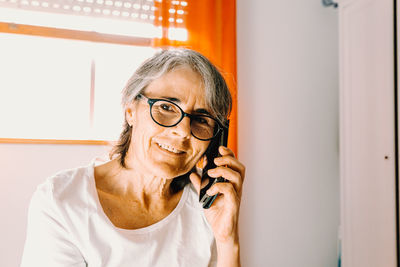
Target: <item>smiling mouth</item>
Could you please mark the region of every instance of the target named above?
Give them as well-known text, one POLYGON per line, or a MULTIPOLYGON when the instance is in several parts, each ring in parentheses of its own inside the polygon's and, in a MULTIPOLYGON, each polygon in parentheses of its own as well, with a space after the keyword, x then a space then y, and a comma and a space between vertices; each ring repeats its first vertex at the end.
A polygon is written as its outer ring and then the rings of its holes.
POLYGON ((185 153, 184 151, 176 149, 176 148, 169 146, 165 144, 163 144, 157 143, 158 146, 163 149, 176 154, 181 154, 185 153))

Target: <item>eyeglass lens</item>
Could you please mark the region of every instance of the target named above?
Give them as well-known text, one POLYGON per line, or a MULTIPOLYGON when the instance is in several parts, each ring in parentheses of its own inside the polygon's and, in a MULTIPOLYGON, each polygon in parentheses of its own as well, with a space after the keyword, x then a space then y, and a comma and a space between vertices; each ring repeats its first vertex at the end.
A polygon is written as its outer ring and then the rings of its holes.
MULTIPOLYGON (((154 102, 151 108, 151 114, 154 120, 161 125, 166 126, 171 126, 175 125, 182 119, 183 115, 182 111, 177 105, 167 101, 160 101, 154 102)), ((191 119, 191 131, 194 136, 200 139, 211 139, 214 135, 214 130, 216 126, 216 121, 208 116, 198 115, 193 115, 191 119)))

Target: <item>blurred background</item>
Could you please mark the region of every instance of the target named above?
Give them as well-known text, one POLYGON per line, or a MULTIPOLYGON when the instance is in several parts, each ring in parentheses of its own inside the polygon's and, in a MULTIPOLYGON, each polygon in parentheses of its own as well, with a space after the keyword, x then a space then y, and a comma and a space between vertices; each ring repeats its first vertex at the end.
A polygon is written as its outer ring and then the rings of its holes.
POLYGON ((210 58, 224 74, 234 98, 229 144, 247 168, 240 218, 241 257, 243 266, 298 267, 335 267, 339 265, 340 180, 339 175, 339 22, 338 9, 333 6, 324 6, 320 0, 293 1, 271 0, 189 0, 183 1, 161 0, 0 0, 0 185, 2 189, 0 204, 3 215, 0 221, 0 235, 1 266, 19 266, 25 238, 28 205, 35 188, 49 176, 61 170, 89 164, 94 158, 106 158, 112 142, 117 139, 121 129, 123 115, 120 103, 120 93, 126 81, 142 61, 165 47, 185 47, 197 50, 210 58))

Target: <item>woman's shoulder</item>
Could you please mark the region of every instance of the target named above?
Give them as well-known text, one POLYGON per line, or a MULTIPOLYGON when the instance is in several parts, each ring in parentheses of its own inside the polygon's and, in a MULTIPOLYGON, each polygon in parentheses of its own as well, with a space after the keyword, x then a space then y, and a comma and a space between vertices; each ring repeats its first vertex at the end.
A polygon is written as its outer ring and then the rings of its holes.
POLYGON ((55 222, 72 232, 72 229, 86 227, 86 220, 91 207, 95 208, 95 203, 91 189, 92 188, 91 181, 94 166, 92 164, 87 166, 83 166, 71 169, 62 170, 47 178, 43 183, 38 186, 31 199, 29 207, 29 220, 49 224, 55 222))
POLYGON ((41 208, 51 206, 57 210, 62 207, 75 206, 78 204, 82 204, 87 203, 90 187, 91 180, 93 176, 93 164, 70 169, 62 170, 47 178, 42 184, 38 185, 31 199, 31 206, 33 205, 41 208))
POLYGON ((83 186, 87 183, 87 179, 90 177, 93 172, 93 165, 89 165, 87 166, 83 166, 75 168, 67 169, 60 171, 49 177, 41 184, 37 187, 36 191, 45 193, 53 195, 55 197, 61 197, 67 194, 72 193, 76 193, 76 190, 83 186))

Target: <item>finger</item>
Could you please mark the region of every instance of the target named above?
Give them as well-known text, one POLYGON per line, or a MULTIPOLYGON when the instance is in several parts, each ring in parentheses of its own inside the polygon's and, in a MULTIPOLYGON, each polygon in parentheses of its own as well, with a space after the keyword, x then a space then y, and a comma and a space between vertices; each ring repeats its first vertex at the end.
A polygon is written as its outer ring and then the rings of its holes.
POLYGON ((198 194, 200 191, 200 186, 201 180, 200 176, 196 173, 192 172, 189 176, 189 178, 195 188, 198 194))
POLYGON ((227 155, 227 156, 218 157, 214 159, 214 163, 218 166, 228 166, 232 169, 240 173, 242 177, 242 179, 244 179, 245 173, 245 167, 239 160, 232 156, 231 155, 227 155))
POLYGON ((230 155, 231 156, 235 157, 235 155, 233 151, 229 148, 224 146, 220 146, 219 148, 219 152, 221 155, 222 156, 230 155))
POLYGON ((241 182, 240 175, 238 172, 228 167, 222 166, 216 168, 208 170, 208 172, 209 176, 215 178, 222 177, 226 179, 230 182, 236 184, 240 183, 241 182))
POLYGON ((211 168, 208 172, 209 176, 214 177, 212 178, 222 177, 226 179, 231 183, 233 184, 235 190, 237 191, 238 195, 241 195, 242 183, 242 179, 240 173, 232 169, 227 167, 222 166, 212 169, 211 168))
POLYGON ((225 200, 223 201, 229 205, 233 205, 232 206, 237 208, 240 202, 240 198, 238 196, 236 191, 231 183, 215 183, 208 191, 207 189, 207 194, 211 196, 217 194, 222 194, 225 200))

